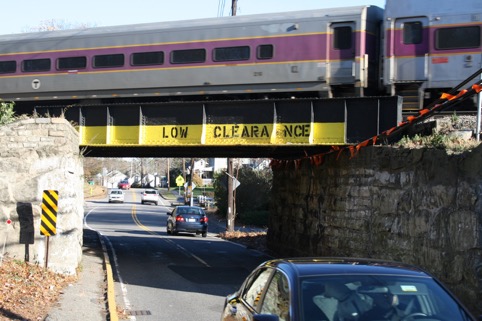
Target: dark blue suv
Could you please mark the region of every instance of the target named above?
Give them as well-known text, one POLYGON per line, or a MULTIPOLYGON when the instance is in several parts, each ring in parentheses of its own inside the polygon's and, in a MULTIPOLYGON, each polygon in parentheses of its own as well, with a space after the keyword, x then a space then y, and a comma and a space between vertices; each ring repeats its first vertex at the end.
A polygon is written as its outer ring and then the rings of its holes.
POLYGON ((167 214, 168 215, 167 224, 167 233, 175 235, 180 232, 194 233, 197 235, 201 234, 203 238, 207 236, 208 226, 208 218, 204 211, 201 207, 193 206, 177 206, 172 212, 167 214))

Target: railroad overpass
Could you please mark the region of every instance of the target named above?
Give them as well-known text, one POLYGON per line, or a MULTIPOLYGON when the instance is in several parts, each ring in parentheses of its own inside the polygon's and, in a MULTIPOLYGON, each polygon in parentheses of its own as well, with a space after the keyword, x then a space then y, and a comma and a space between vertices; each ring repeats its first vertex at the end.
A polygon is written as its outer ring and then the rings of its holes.
POLYGON ((250 157, 295 158, 319 153, 337 145, 342 146, 356 144, 397 125, 402 119, 401 107, 402 101, 400 97, 365 97, 355 98, 260 100, 192 102, 162 102, 61 105, 48 104, 35 106, 35 112, 42 117, 46 115, 56 117, 62 115, 76 126, 80 134, 80 147, 88 157, 183 157, 187 156, 206 157, 250 157))

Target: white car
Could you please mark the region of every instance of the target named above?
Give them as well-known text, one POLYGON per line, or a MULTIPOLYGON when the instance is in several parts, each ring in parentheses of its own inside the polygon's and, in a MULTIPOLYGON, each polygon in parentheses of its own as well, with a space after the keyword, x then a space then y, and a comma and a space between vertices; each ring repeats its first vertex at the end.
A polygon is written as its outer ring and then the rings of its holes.
POLYGON ((153 203, 156 205, 158 205, 159 201, 159 195, 157 191, 158 190, 150 189, 146 189, 148 190, 143 190, 145 191, 141 193, 141 202, 142 204, 149 203, 153 203))
POLYGON ((124 203, 124 193, 122 190, 118 189, 111 189, 109 193, 109 203, 116 202, 124 203))

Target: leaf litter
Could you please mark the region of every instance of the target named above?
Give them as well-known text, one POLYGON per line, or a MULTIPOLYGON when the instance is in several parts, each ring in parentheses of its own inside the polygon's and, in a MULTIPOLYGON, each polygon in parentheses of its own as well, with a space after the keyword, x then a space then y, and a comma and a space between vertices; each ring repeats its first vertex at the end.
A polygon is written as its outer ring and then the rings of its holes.
POLYGON ((52 306, 57 302, 64 288, 73 283, 77 280, 77 276, 71 275, 58 274, 47 270, 39 265, 4 257, 0 266, 0 320, 14 320, 31 321, 44 320, 52 306))

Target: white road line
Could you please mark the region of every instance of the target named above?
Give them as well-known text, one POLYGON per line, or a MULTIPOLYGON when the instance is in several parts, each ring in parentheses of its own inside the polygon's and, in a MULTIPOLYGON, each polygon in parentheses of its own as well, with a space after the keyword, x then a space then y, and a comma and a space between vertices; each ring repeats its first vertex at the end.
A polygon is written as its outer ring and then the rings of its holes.
MULTIPOLYGON (((116 253, 108 237, 102 234, 102 232, 96 230, 88 226, 87 221, 87 217, 98 207, 94 207, 96 208, 91 209, 84 218, 84 226, 93 231, 95 231, 100 234, 101 237, 105 239, 108 245, 114 261, 114 266, 118 280, 119 281, 122 293, 122 296, 126 310, 129 311, 131 310, 131 305, 129 300, 127 296, 127 288, 123 281, 121 274, 119 270, 119 267, 117 258, 116 253)), ((136 320, 135 316, 129 316, 129 320, 133 321, 137 321, 136 320)))

